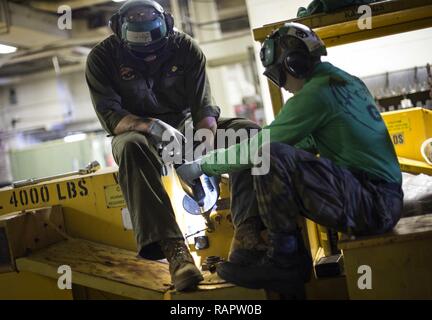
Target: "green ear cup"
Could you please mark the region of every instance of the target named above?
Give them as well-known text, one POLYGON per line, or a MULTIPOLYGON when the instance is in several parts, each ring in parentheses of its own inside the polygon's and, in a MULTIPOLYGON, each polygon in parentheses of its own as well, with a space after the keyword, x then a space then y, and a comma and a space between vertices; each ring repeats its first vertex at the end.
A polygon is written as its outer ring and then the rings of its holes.
POLYGON ((264 41, 260 54, 260 58, 262 63, 264 67, 268 67, 270 65, 274 63, 275 53, 275 43, 274 39, 270 38, 269 38, 264 41))

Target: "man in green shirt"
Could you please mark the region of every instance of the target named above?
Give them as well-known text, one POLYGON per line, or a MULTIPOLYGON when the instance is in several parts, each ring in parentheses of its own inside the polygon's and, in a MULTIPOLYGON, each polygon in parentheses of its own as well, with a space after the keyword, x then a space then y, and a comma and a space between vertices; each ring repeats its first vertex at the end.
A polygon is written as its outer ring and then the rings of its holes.
POLYGON ((288 23, 269 36, 262 46, 261 59, 266 70, 264 74, 277 85, 293 93, 273 122, 252 138, 226 149, 218 149, 200 159, 183 165, 176 171, 183 179, 191 181, 202 174, 214 175, 233 172, 256 166, 259 154, 263 160, 261 171, 256 171, 253 177, 259 211, 259 216, 269 233, 269 245, 266 252, 253 248, 242 248, 230 254, 229 260, 217 269, 221 277, 239 285, 251 288, 265 288, 287 293, 298 291, 310 277, 312 266, 310 255, 305 247, 296 223, 297 217, 301 215, 337 231, 354 235, 366 235, 379 234, 391 230, 399 220, 403 201, 401 186, 401 174, 396 154, 385 125, 367 88, 361 80, 328 63, 321 62, 321 56, 328 54, 321 39, 308 27, 295 23, 288 23), (245 150, 249 151, 244 161, 245 150))
MULTIPOLYGON (((210 87, 206 72, 206 59, 199 47, 188 35, 174 30, 174 19, 154 0, 128 0, 110 20, 110 25, 114 34, 97 45, 88 56, 86 72, 86 78, 96 113, 104 129, 112 136, 112 149, 114 158, 119 167, 119 183, 130 213, 140 256, 152 260, 167 258, 173 283, 177 290, 193 289, 203 279, 184 241, 183 235, 176 221, 174 211, 161 179, 164 165, 160 150, 166 150, 170 144, 183 145, 184 137, 182 133, 187 123, 192 122, 194 130, 205 129, 213 135, 217 129, 259 129, 258 125, 245 119, 233 118, 219 118, 220 110, 212 100, 210 87)), ((257 215, 256 199, 248 196, 255 191, 249 169, 231 175, 231 190, 236 204, 232 205, 232 211, 257 215)), ((214 143, 211 139, 205 143, 214 143)))

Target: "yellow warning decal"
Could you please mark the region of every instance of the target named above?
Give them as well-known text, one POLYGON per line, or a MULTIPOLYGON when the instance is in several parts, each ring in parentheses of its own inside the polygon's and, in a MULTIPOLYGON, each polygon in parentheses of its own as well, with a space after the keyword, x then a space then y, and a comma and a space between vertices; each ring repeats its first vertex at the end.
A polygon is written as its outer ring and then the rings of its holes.
POLYGON ((124 197, 118 184, 114 185, 106 186, 104 188, 105 194, 106 204, 108 208, 122 207, 126 207, 126 203, 125 202, 124 197))
POLYGON ((395 120, 385 121, 389 132, 392 133, 398 132, 397 133, 409 131, 411 130, 411 127, 409 119, 405 118, 406 119, 402 118, 395 120))

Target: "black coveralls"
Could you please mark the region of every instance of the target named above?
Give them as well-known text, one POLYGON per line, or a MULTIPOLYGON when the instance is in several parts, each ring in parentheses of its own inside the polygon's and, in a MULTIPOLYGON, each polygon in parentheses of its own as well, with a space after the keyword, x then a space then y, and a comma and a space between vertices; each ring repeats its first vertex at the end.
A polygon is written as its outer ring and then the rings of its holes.
MULTIPOLYGON (((259 129, 256 123, 243 119, 219 119, 220 109, 212 103, 210 88, 205 69, 206 59, 199 47, 189 36, 176 32, 169 40, 165 51, 155 62, 147 63, 131 54, 114 35, 97 45, 91 52, 87 60, 86 77, 95 110, 103 127, 110 135, 114 135, 114 129, 123 117, 129 114, 145 117, 157 118, 177 128, 181 127, 185 120, 191 117, 194 125, 206 117, 218 118, 218 129, 259 129)), ((161 180, 162 162, 157 152, 145 135, 137 132, 128 132, 114 137, 112 141, 112 149, 115 160, 119 166, 119 183, 130 211, 139 251, 141 256, 150 259, 162 259, 163 255, 158 244, 160 240, 170 238, 184 238, 175 219, 174 212, 161 180)), ((231 175, 231 208, 236 226, 249 217, 258 215, 257 206, 250 170, 245 170, 231 175)))

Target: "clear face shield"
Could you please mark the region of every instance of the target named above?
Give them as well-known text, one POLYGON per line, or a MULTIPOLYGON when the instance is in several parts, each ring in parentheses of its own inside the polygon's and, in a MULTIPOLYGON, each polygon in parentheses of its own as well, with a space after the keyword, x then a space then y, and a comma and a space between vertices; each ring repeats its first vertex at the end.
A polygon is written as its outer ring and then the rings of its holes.
POLYGON ((272 38, 265 40, 261 49, 260 56, 261 61, 265 69, 264 75, 277 86, 281 88, 285 86, 287 79, 286 74, 283 67, 283 62, 285 58, 285 55, 279 55, 279 58, 275 61, 276 54, 275 49, 275 42, 272 38))
POLYGON ((283 88, 285 85, 287 81, 287 77, 283 67, 282 62, 276 62, 276 63, 266 68, 263 74, 278 87, 283 88))
POLYGON ((133 8, 127 11, 124 17, 124 21, 131 23, 142 22, 146 22, 155 20, 161 14, 154 8, 144 6, 146 7, 139 7, 133 8))
POLYGON ((166 23, 163 15, 159 11, 152 7, 148 6, 138 6, 130 9, 123 15, 122 36, 123 41, 134 51, 146 54, 150 54, 162 48, 166 42, 168 32, 166 23))

